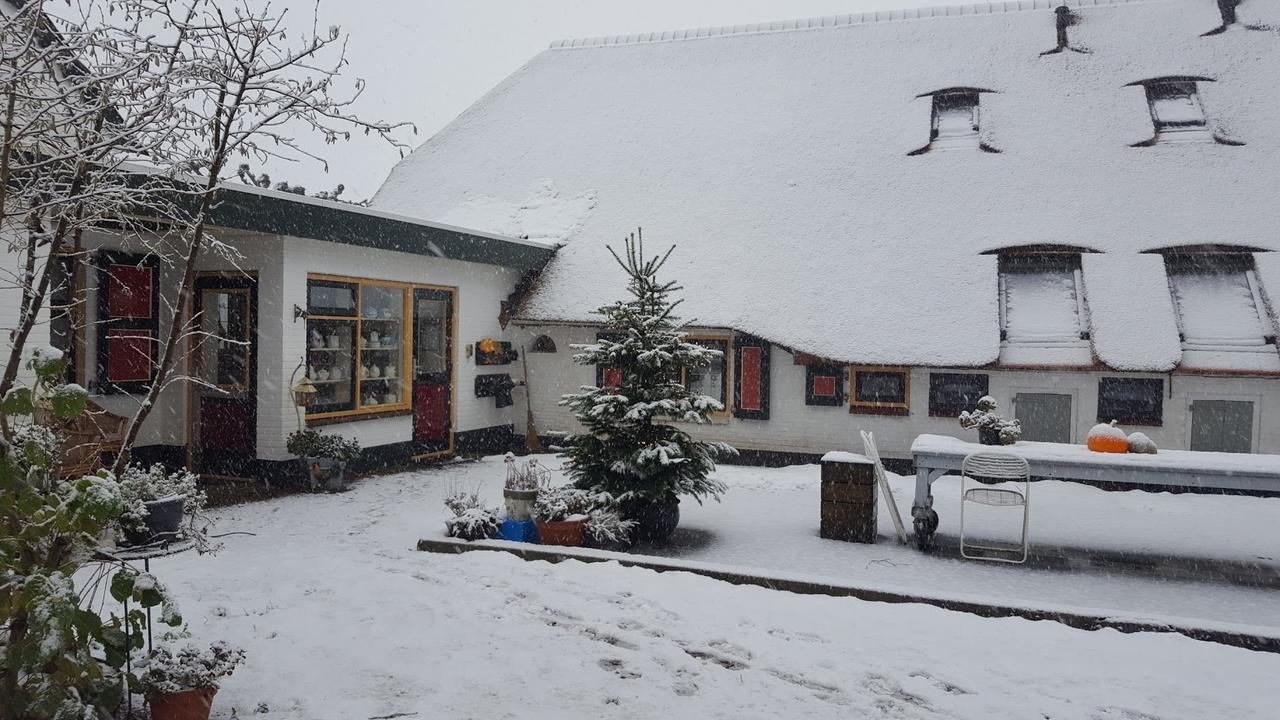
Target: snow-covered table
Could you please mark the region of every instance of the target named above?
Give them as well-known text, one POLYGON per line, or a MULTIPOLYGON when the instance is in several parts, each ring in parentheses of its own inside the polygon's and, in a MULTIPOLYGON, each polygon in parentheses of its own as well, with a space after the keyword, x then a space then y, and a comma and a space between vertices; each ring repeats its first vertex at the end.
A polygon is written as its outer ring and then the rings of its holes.
POLYGON ((916 485, 912 513, 917 545, 927 548, 938 525, 938 514, 933 510, 932 483, 944 475, 959 471, 966 455, 981 450, 996 450, 1018 455, 1027 459, 1033 480, 1052 479, 1068 481, 1099 482, 1135 488, 1177 488, 1190 492, 1246 491, 1280 494, 1280 455, 1161 450, 1156 454, 1095 453, 1082 445, 1021 441, 1012 445, 993 447, 964 441, 948 436, 925 434, 917 437, 911 448, 916 471, 916 485))

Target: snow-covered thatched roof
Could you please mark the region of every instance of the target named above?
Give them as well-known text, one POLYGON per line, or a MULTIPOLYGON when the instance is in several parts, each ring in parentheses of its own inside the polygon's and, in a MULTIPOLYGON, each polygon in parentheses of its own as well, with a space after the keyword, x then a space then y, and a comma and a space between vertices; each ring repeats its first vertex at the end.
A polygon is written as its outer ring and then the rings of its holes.
MULTIPOLYGON (((1088 247, 1083 272, 1096 357, 1119 370, 1169 370, 1182 355, 1162 261, 1141 251, 1210 242, 1280 250, 1280 0, 1244 0, 1240 19, 1272 28, 1200 36, 1220 23, 1215 0, 1074 0, 1070 44, 1089 51, 1040 55, 1055 46, 1055 2, 1026 1, 556 43, 523 67, 397 166, 373 201, 377 208, 449 223, 566 243, 521 309, 527 321, 593 321, 593 309, 620 296, 625 278, 604 249, 640 225, 652 250, 678 245, 666 272, 684 285, 684 312, 703 326, 736 328, 814 355, 854 362, 946 366, 983 365, 997 360, 1000 350, 996 256, 983 252, 1008 246, 1059 244, 1088 247), (1172 76, 1200 77, 1199 94, 1214 133, 1241 146, 1204 142, 1133 147, 1154 134, 1142 80, 1172 76), (959 150, 908 155, 929 141, 932 91, 954 87, 981 88, 981 139, 999 153, 959 150)), ((1280 265, 1267 259, 1257 270, 1272 298, 1280 299, 1280 265)))

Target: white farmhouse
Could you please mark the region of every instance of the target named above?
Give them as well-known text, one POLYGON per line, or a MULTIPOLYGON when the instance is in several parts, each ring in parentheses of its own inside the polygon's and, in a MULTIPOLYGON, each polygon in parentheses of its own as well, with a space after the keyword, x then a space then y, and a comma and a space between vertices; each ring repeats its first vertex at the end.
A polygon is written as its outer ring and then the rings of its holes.
MULTIPOLYGON (((207 476, 268 479, 299 475, 285 438, 302 424, 358 438, 367 449, 364 467, 513 447, 530 417, 544 436, 576 429, 557 399, 582 385, 610 382, 610 369, 574 365, 571 346, 598 336, 597 308, 621 296, 625 279, 605 249, 641 225, 650 250, 678 245, 666 270, 680 282, 696 339, 724 352, 721 364, 683 379, 727 407, 697 433, 738 446, 747 460, 788 461, 851 445, 859 429, 874 430, 884 453, 901 461, 920 432, 966 436, 954 418, 986 393, 1022 420, 1026 438, 1081 443, 1091 424, 1114 419, 1170 448, 1280 453, 1280 357, 1276 343, 1280 270, 1280 1, 1106 0, 1060 3, 1027 1, 559 42, 541 53, 397 166, 368 209, 231 183, 224 186, 212 232, 236 257, 204 256, 193 311, 201 323, 179 368, 205 382, 172 384, 143 428, 135 459, 188 465, 207 476), (319 392, 306 412, 295 407, 292 388, 306 376, 319 392)), ((79 248, 90 261, 62 280, 46 322, 48 341, 71 354, 71 373, 106 411, 129 416, 150 384, 178 278, 154 253, 156 238, 90 234, 79 248)), ((18 292, 0 289, 0 331, 17 322, 18 292)), ((21 258, 9 252, 4 272, 15 278, 21 258)))
POLYGON ((397 166, 373 202, 383 210, 564 243, 514 307, 517 345, 527 347, 532 417, 543 434, 575 428, 556 398, 580 385, 608 381, 608 369, 573 365, 571 344, 592 342, 598 330, 593 310, 623 293, 623 277, 605 249, 639 225, 651 249, 677 244, 667 274, 680 281, 696 338, 725 352, 723 364, 684 380, 723 401, 727 411, 701 433, 757 455, 795 458, 849 445, 860 429, 874 430, 885 453, 902 459, 917 433, 962 434, 954 418, 986 393, 1023 421, 1026 439, 1082 443, 1090 425, 1113 419, 1169 448, 1280 453, 1280 368, 1274 312, 1280 291, 1280 2, 1191 0, 1047 2, 1031 0, 565 41, 538 55, 397 166))

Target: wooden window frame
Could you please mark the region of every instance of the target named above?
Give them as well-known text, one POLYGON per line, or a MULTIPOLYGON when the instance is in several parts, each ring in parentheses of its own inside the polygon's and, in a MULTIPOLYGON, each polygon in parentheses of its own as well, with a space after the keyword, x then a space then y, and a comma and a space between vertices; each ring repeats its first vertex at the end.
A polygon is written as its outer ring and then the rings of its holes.
POLYGON ((977 397, 973 406, 958 409, 935 400, 935 392, 945 379, 954 376, 961 376, 971 378, 981 378, 981 383, 984 387, 979 397, 988 395, 990 390, 990 379, 987 373, 968 373, 942 371, 929 373, 929 384, 928 413, 929 417, 937 417, 956 418, 964 411, 973 409, 976 404, 977 397))
POLYGON ((1164 378, 1142 378, 1105 376, 1098 379, 1098 392, 1097 413, 1098 423, 1107 423, 1115 420, 1124 425, 1154 427, 1163 427, 1165 384, 1164 378), (1137 413, 1123 414, 1115 412, 1107 412, 1116 401, 1104 399, 1106 385, 1116 385, 1145 386, 1156 390, 1155 396, 1158 416, 1137 413))
POLYGON ((355 366, 353 409, 349 409, 305 414, 307 421, 320 420, 356 420, 412 413, 413 378, 412 363, 412 299, 414 284, 368 278, 309 273, 306 279, 308 286, 307 298, 309 302, 311 283, 355 285, 356 305, 354 314, 323 315, 309 314, 307 320, 350 322, 354 324, 353 347, 355 366), (364 319, 361 306, 365 287, 402 290, 402 313, 400 317, 400 329, 399 402, 392 404, 381 403, 373 406, 362 406, 362 385, 366 379, 360 377, 364 350, 364 319))
MULTIPOLYGON (((725 348, 722 360, 724 364, 721 386, 723 401, 723 410, 710 412, 707 414, 713 418, 728 418, 732 413, 733 401, 732 390, 734 386, 732 375, 732 364, 734 349, 734 345, 732 336, 714 335, 688 335, 684 341, 694 344, 700 344, 704 342, 725 343, 725 348)), ((681 369, 681 384, 688 390, 689 386, 687 369, 681 369)))
MULTIPOLYGON (((237 340, 245 344, 245 359, 244 376, 239 384, 213 384, 203 377, 207 369, 203 364, 203 346, 205 342, 215 341, 216 337, 199 333, 192 344, 191 353, 190 372, 207 385, 229 392, 240 392, 255 385, 255 369, 257 360, 254 354, 256 344, 253 336, 256 332, 257 324, 257 310, 254 298, 255 286, 218 288, 217 292, 243 296, 248 314, 245 321, 246 336, 237 340)), ((203 288, 193 288, 193 293, 205 292, 203 288)), ((202 274, 201 277, 217 277, 217 273, 210 275, 202 274)), ((189 311, 188 318, 193 317, 189 311)), ((204 307, 201 312, 208 311, 204 307)))
POLYGON ((911 375, 909 367, 890 366, 850 365, 849 406, 851 413, 894 415, 900 415, 904 416, 909 414, 911 395, 911 375), (858 373, 896 373, 903 376, 903 400, 899 402, 882 402, 862 401, 858 400, 858 373))
POLYGON ((806 379, 805 384, 805 404, 809 406, 822 406, 839 407, 844 404, 844 379, 845 367, 840 365, 822 364, 811 364, 805 364, 806 379), (821 395, 816 392, 816 382, 818 378, 835 376, 836 384, 834 395, 821 395))
POLYGON ((160 261, 156 254, 138 254, 104 249, 96 252, 94 258, 97 274, 97 316, 95 320, 97 335, 95 378, 96 390, 103 394, 141 394, 147 392, 155 378, 157 345, 160 341, 159 307, 160 261), (110 267, 128 266, 148 269, 151 276, 149 317, 130 316, 112 317, 110 313, 110 267), (112 381, 108 379, 110 368, 110 340, 130 331, 149 334, 150 340, 150 367, 146 380, 112 381))

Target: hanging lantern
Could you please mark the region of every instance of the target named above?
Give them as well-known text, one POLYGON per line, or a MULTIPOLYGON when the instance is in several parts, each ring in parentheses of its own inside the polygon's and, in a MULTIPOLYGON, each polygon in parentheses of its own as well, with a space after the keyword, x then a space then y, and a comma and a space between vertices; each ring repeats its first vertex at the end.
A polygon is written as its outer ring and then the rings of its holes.
POLYGON ((317 388, 313 382, 308 378, 304 377, 301 381, 296 384, 292 389, 295 405, 305 408, 310 407, 315 401, 317 392, 317 388))

